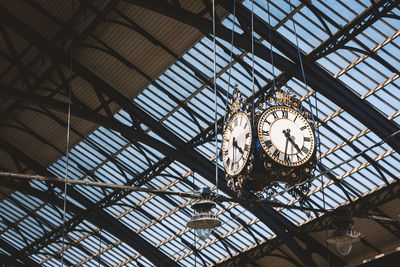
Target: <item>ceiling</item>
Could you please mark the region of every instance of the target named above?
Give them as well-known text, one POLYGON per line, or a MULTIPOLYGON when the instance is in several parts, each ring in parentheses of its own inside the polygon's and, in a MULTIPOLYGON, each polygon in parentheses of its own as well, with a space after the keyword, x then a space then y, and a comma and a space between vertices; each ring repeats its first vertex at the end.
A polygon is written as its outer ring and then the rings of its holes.
MULTIPOLYGON (((400 248, 400 226, 399 222, 354 218, 354 227, 364 235, 347 257, 340 256, 333 245, 327 245, 326 238, 332 231, 333 210, 341 206, 351 207, 355 211, 386 218, 397 217, 400 212, 398 196, 400 191, 400 140, 395 134, 400 128, 400 84, 398 80, 400 67, 400 9, 398 1, 336 1, 329 4, 325 1, 248 1, 216 0, 216 98, 213 85, 214 52, 211 1, 177 0, 124 0, 80 1, 18 0, 0 3, 0 171, 35 174, 188 192, 207 186, 227 196, 236 196, 225 184, 221 161, 217 180, 215 169, 215 113, 220 141, 227 97, 236 83, 249 102, 253 94, 258 97, 272 88, 289 86, 314 115, 318 128, 320 164, 308 193, 308 206, 330 210, 325 213, 311 213, 297 210, 222 203, 215 210, 223 224, 206 241, 198 240, 185 223, 190 217, 192 200, 176 196, 157 196, 144 193, 79 186, 67 188, 67 199, 63 197, 64 185, 33 181, 28 183, 10 179, 1 181, 0 258, 8 265, 56 265, 155 266, 191 266, 202 265, 237 266, 267 266, 292 265, 341 266, 389 260, 400 248)), ((282 184, 274 199, 285 204, 298 204, 299 199, 290 195, 282 184)))

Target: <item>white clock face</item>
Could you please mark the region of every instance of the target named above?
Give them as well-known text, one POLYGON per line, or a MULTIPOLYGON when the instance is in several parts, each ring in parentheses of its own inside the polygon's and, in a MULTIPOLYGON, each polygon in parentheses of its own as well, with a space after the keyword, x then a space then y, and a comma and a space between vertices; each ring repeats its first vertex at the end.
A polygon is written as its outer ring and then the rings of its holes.
POLYGON ((251 148, 252 136, 251 123, 249 118, 244 112, 239 112, 233 116, 231 120, 227 124, 226 130, 223 136, 223 144, 222 148, 223 156, 223 161, 225 169, 227 174, 233 176, 239 174, 247 163, 251 148))
POLYGON ((267 109, 262 115, 258 124, 258 135, 260 143, 264 150, 273 160, 282 165, 289 166, 299 166, 307 162, 313 154, 315 147, 315 140, 313 130, 307 120, 298 112, 290 108, 283 106, 277 106, 267 109))

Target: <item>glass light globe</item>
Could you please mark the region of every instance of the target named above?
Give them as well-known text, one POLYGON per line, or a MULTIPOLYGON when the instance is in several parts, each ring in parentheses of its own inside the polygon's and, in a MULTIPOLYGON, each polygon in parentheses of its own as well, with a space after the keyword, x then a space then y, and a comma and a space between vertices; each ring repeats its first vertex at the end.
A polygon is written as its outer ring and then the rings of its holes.
POLYGON ((211 228, 207 228, 205 229, 195 229, 196 232, 199 238, 204 241, 205 240, 210 236, 212 230, 211 228))
POLYGON ((352 248, 352 244, 351 241, 349 242, 338 242, 336 245, 337 251, 343 256, 347 256, 350 252, 352 248))

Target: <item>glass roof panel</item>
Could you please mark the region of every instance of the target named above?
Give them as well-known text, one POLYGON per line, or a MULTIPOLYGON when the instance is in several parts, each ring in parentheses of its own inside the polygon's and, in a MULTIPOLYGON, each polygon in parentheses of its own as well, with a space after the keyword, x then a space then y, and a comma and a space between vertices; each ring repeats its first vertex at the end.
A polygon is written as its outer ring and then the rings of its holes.
MULTIPOLYGON (((253 246, 255 242, 273 238, 274 233, 252 213, 239 205, 218 205, 216 210, 223 224, 205 241, 198 240, 192 231, 186 228, 186 223, 192 211, 190 207, 193 201, 175 196, 160 197, 132 191, 105 208, 106 212, 183 266, 192 266, 196 263, 212 263, 253 246), (193 246, 199 252, 193 253, 193 246)), ((399 156, 385 143, 370 150, 363 156, 343 163, 361 151, 378 143, 382 139, 370 131, 363 124, 323 95, 301 81, 291 78, 287 83, 303 101, 303 105, 314 112, 322 123, 318 125, 321 158, 320 163, 327 169, 334 168, 329 173, 342 183, 333 182, 329 176, 320 176, 312 182, 309 200, 314 205, 330 208, 345 204, 348 200, 342 191, 345 184, 347 195, 353 199, 375 189, 399 175, 399 156), (372 158, 380 168, 381 172, 369 162, 372 158)), ((189 142, 213 123, 215 114, 214 92, 212 87, 213 69, 213 50, 212 36, 206 35, 183 56, 171 66, 132 101, 139 107, 185 142, 189 142)), ((385 116, 399 124, 400 83, 393 69, 398 70, 400 66, 399 54, 400 46, 399 32, 400 22, 385 18, 378 21, 347 43, 348 48, 335 51, 318 59, 317 63, 331 75, 385 116), (359 50, 373 50, 378 59, 367 56, 359 50)), ((139 184, 136 179, 166 157, 160 152, 141 143, 132 143, 118 133, 100 126, 95 131, 69 151, 69 178, 121 184, 139 184)), ((232 93, 232 85, 238 84, 246 98, 257 92, 270 81, 285 72, 258 57, 254 57, 255 79, 258 83, 253 86, 251 68, 254 59, 250 54, 234 47, 233 54, 243 60, 239 61, 230 58, 230 43, 217 38, 216 70, 218 78, 217 118, 224 117, 227 95, 232 93)), ((331 37, 317 16, 299 1, 271 1, 269 18, 266 1, 256 0, 254 12, 267 23, 270 18, 273 28, 296 46, 298 37, 299 49, 307 55, 331 37)), ((80 230, 68 233, 67 237, 72 240, 78 240, 77 245, 67 249, 64 254, 67 261, 74 264, 83 263, 89 266, 98 264, 98 259, 87 254, 97 255, 100 249, 101 261, 108 265, 127 264, 151 266, 151 262, 130 246, 108 233, 83 220, 79 225, 80 230)), ((62 210, 35 198, 16 192, 10 198, 0 202, 0 212, 7 215, 7 220, 18 223, 18 229, 29 243, 39 239, 44 230, 49 231, 62 226, 62 210), (42 228, 36 224, 44 218, 49 223, 42 228), (25 206, 26 211, 14 203, 11 198, 25 206)), ((174 160, 169 166, 140 184, 141 186, 187 192, 196 190, 203 186, 213 187, 215 180, 195 173, 174 160)), ((368 8, 371 2, 365 1, 336 1, 329 3, 322 1, 312 1, 313 5, 332 20, 324 20, 333 35, 368 8)), ((5 222, 0 221, 2 238, 20 250, 27 245, 19 232, 5 222)), ((112 194, 114 190, 80 186, 75 189, 95 204, 112 194)), ((315 215, 297 210, 278 209, 280 214, 296 225, 300 225, 315 215)), ((196 146, 195 150, 210 160, 215 156, 215 143, 211 140, 196 146)), ((57 177, 65 177, 66 157, 61 157, 47 169, 57 177)), ((122 109, 114 116, 118 121, 131 125, 131 117, 122 109)), ((42 248, 41 252, 51 254, 59 250, 60 246, 54 242, 42 248)), ((284 191, 277 199, 285 203, 299 203, 284 191)), ((43 264, 49 266, 59 265, 60 261, 55 257, 51 257, 43 264)), ((32 187, 47 191, 47 186, 41 182, 33 182, 32 187)), ((143 131, 159 140, 165 141, 154 132, 142 127, 143 131)), ((232 14, 222 21, 228 28, 232 28, 232 14)), ((270 49, 270 44, 256 34, 257 42, 270 49)), ((67 221, 75 216, 67 207, 67 221)), ((247 0, 242 4, 251 10, 251 1, 247 0)), ((285 52, 273 47, 274 52, 286 56, 285 52)), ((37 259, 45 259, 43 255, 37 254, 30 257, 37 259)), ((236 24, 236 34, 245 32, 236 24)), ((85 208, 82 204, 70 199, 75 204, 81 208, 85 208)), ((54 189, 61 199, 61 189, 54 189)), ((323 170, 317 169, 316 176, 320 175, 323 170)), ((400 14, 396 8, 393 13, 400 14)))

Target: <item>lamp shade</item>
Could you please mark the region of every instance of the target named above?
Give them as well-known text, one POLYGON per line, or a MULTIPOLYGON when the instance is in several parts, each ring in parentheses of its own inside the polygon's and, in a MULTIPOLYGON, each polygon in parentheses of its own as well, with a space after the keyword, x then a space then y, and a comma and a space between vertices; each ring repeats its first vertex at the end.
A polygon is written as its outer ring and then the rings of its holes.
POLYGON ((191 206, 195 211, 190 220, 187 224, 187 227, 191 228, 196 230, 196 232, 200 239, 204 240, 208 238, 212 231, 212 229, 217 227, 221 225, 221 223, 218 219, 216 215, 211 212, 211 208, 215 207, 215 203, 209 200, 200 200, 191 206))
POLYGON ((361 233, 355 230, 349 229, 336 229, 332 234, 327 240, 328 243, 335 244, 338 251, 341 255, 345 256, 349 254, 352 248, 352 244, 353 244, 359 241, 361 237, 361 233))

